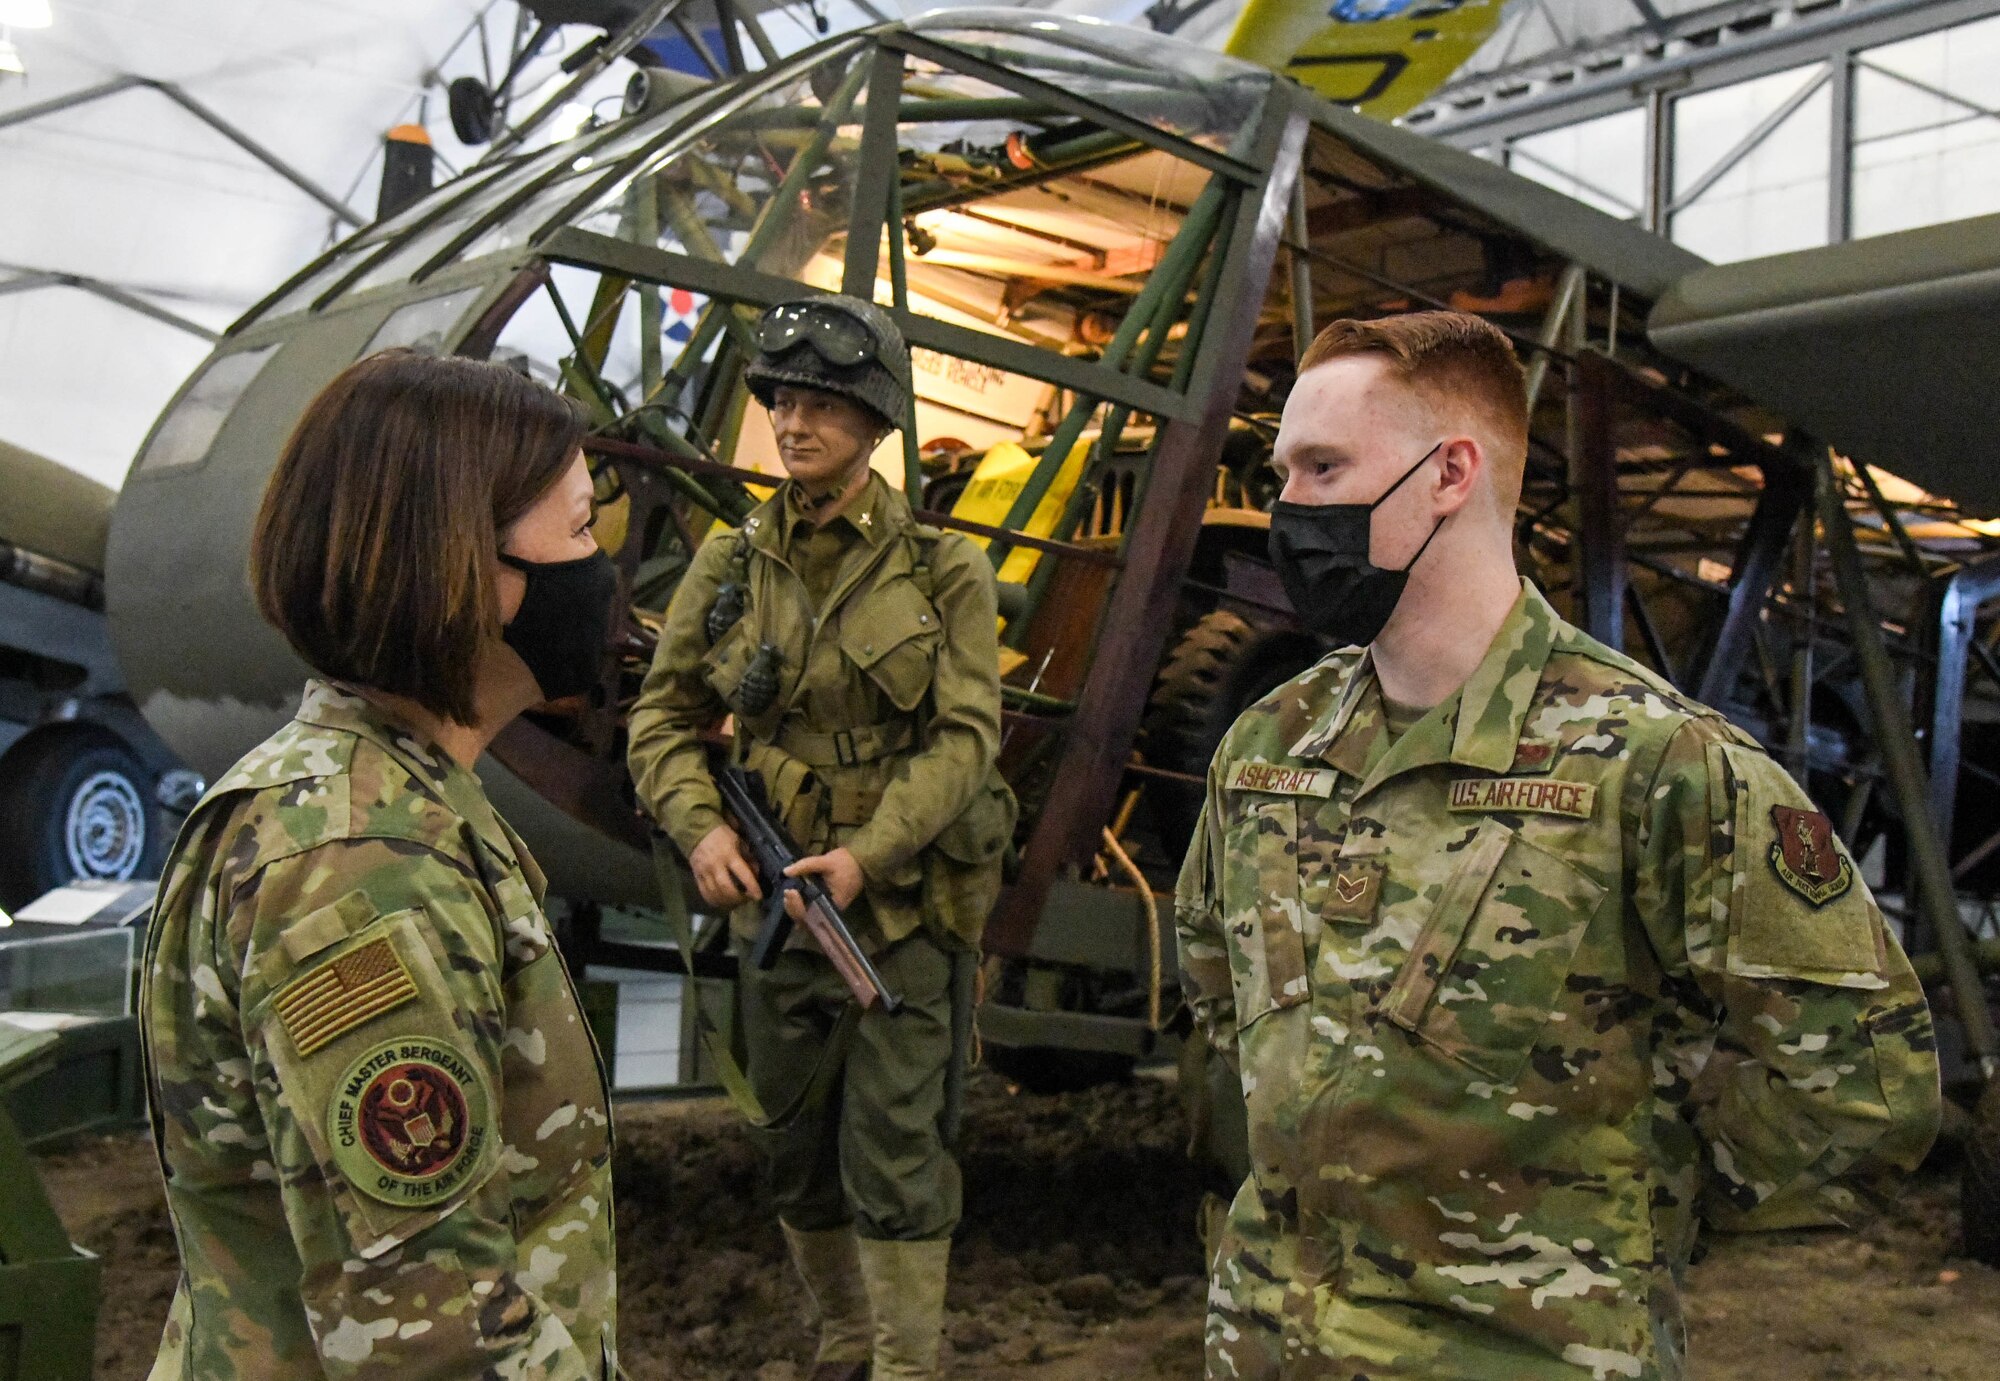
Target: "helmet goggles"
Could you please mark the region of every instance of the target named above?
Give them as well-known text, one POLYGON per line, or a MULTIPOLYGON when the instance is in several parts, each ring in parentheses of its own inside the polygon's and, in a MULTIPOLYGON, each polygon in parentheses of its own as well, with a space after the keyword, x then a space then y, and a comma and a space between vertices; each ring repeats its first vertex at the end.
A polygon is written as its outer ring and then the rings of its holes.
POLYGON ((782 304, 769 309, 754 326, 754 344, 766 357, 775 357, 802 344, 808 345, 827 362, 838 367, 851 367, 877 360, 881 346, 869 326, 840 309, 822 302, 808 301, 782 304))

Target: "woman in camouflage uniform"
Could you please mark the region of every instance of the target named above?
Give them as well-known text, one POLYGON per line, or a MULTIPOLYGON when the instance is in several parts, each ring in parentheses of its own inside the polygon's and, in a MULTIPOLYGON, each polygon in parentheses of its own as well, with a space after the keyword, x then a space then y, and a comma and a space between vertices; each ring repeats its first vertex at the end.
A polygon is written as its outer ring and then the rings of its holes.
POLYGON ((154 1126, 184 1270, 153 1374, 154 1379, 497 1377, 598 1381, 613 1374, 615 1306, 607 1092, 597 1054, 540 907, 544 877, 470 770, 489 740, 521 710, 591 683, 616 583, 591 534, 592 484, 578 449, 583 423, 560 397, 501 367, 394 351, 352 365, 309 406, 272 476, 253 539, 251 572, 260 608, 315 672, 296 717, 238 763, 192 813, 170 857, 148 942, 141 1010, 154 1126))
POLYGON ((669 607, 655 661, 630 721, 630 763, 640 799, 686 855, 705 902, 732 915, 740 952, 757 931, 761 887, 722 811, 699 736, 733 714, 736 758, 759 776, 807 856, 791 870, 820 877, 903 1008, 852 1013, 847 987, 801 925, 770 970, 743 964, 740 988, 750 1083, 765 1109, 798 1111, 768 1135, 774 1197, 794 1259, 823 1316, 815 1379, 935 1376, 949 1242, 962 1202, 959 1171, 941 1132, 953 1038, 952 972, 971 955, 999 886, 999 859, 1012 834, 1014 801, 993 770, 1000 726, 996 590, 988 557, 969 538, 917 525, 905 497, 873 473, 868 457, 907 412, 909 352, 889 315, 855 298, 826 296, 775 306, 756 327, 760 353, 745 375, 770 415, 789 482, 733 531, 700 546, 669 607))

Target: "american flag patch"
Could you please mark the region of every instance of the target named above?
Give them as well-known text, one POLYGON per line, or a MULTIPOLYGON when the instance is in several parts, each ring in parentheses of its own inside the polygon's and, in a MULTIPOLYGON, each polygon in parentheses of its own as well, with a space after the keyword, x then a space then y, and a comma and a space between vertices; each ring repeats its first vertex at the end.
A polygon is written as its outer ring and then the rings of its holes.
POLYGON ((416 998, 417 986, 387 937, 373 941, 316 968, 287 985, 274 1000, 274 1007, 301 1058, 359 1025, 416 998))

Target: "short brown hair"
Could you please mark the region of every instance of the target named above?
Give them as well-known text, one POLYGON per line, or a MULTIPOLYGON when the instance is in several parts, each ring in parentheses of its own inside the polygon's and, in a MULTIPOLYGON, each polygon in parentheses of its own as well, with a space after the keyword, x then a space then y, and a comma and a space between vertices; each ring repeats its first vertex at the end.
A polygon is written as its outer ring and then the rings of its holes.
POLYGON ((1368 320, 1338 319, 1319 332, 1299 362, 1299 374, 1340 357, 1369 353, 1386 357, 1394 374, 1435 406, 1470 408, 1487 422, 1500 449, 1494 457, 1496 494, 1509 510, 1517 502, 1528 443, 1529 424, 1524 370, 1507 335, 1481 316, 1435 309, 1368 320))
POLYGON ((506 528, 554 485, 570 463, 586 430, 581 413, 561 395, 499 364, 392 349, 364 358, 337 375, 308 405, 270 476, 253 532, 248 567, 259 610, 319 675, 404 696, 460 724, 474 721, 474 677, 482 643, 497 631, 499 614, 491 567, 506 528))

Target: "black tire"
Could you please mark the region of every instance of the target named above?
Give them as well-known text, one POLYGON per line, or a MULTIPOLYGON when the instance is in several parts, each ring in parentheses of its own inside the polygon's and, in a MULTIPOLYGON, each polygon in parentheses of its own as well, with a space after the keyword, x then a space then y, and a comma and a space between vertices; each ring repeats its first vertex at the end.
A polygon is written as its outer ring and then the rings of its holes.
POLYGON ((166 849, 167 830, 153 799, 153 778, 133 754, 110 736, 79 730, 44 730, 19 743, 0 763, 0 902, 12 909, 77 878, 121 879, 156 876, 166 849))
POLYGON ((447 88, 447 101, 449 117, 454 133, 460 142, 469 146, 478 146, 490 142, 495 132, 494 126, 496 107, 494 94, 477 77, 463 76, 452 81, 447 88))
POLYGON ((1132 1056, 1100 1051, 1076 1050, 1053 1047, 1022 1047, 988 1044, 984 1050, 984 1063, 1008 1081, 1033 1094, 1057 1094, 1075 1092, 1105 1084, 1127 1082, 1132 1076, 1137 1062, 1132 1056))
MULTIPOLYGON (((1313 664, 1321 650, 1310 637, 1294 630, 1263 628, 1227 610, 1214 610, 1197 621, 1176 644, 1156 678, 1141 731, 1145 755, 1149 764, 1196 776, 1204 775, 1221 739, 1244 709, 1313 664)), ((1170 853, 1184 851, 1201 809, 1202 790, 1192 784, 1155 782, 1147 792, 1154 820, 1170 853)))
POLYGON ((2000 1266, 2000 1081, 1989 1081, 1974 1111, 1971 1132, 1967 1139, 1961 1185, 1961 1216, 1966 1255, 1989 1266, 2000 1266))

